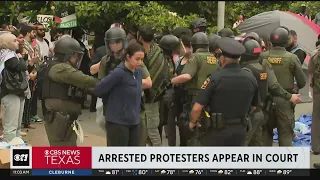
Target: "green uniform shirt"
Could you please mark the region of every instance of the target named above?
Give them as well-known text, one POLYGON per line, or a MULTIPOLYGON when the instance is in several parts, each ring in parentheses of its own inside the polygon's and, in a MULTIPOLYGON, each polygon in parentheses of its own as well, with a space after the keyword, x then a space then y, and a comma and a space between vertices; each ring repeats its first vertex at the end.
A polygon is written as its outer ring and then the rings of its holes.
POLYGON ((312 74, 313 79, 312 82, 313 88, 313 92, 316 93, 320 93, 320 46, 318 51, 315 55, 314 54, 310 60, 308 67, 308 71, 311 76, 312 74))
POLYGON ((197 93, 203 83, 207 78, 209 76, 220 67, 219 66, 217 59, 216 60, 215 56, 204 50, 203 51, 199 51, 191 55, 187 64, 186 63, 181 74, 189 74, 192 78, 190 81, 186 82, 185 87, 188 92, 189 95, 193 95, 197 93))
POLYGON ((52 67, 49 72, 49 77, 54 81, 59 83, 63 83, 68 84, 81 88, 92 88, 96 85, 95 84, 99 82, 99 80, 91 76, 83 74, 82 71, 76 69, 72 66, 70 64, 64 63, 60 63, 53 66, 52 67))
POLYGON ((273 72, 272 65, 267 60, 263 59, 262 62, 262 66, 265 71, 267 74, 268 75, 267 79, 268 89, 273 96, 278 96, 283 98, 290 101, 292 94, 288 92, 284 89, 283 88, 279 83, 276 76, 274 70, 273 72))
POLYGON ((294 78, 296 79, 297 85, 299 89, 303 88, 305 86, 306 82, 306 78, 304 72, 303 72, 301 64, 298 57, 295 55, 289 52, 287 52, 285 48, 281 47, 274 47, 269 50, 269 51, 261 53, 261 58, 262 58, 269 61, 272 65, 272 67, 274 71, 278 81, 282 87, 286 90, 290 92, 293 92, 294 86, 294 78))

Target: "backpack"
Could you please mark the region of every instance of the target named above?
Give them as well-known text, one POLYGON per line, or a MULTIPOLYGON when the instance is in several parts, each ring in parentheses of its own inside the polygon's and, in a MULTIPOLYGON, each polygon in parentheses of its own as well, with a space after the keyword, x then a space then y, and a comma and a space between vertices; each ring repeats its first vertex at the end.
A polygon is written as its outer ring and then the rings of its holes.
POLYGON ((50 58, 46 58, 45 60, 44 58, 44 61, 39 67, 37 74, 37 88, 39 92, 39 100, 42 100, 42 96, 43 86, 46 74, 46 69, 48 68, 51 61, 51 59, 50 58))
POLYGON ((165 57, 164 56, 162 49, 158 46, 159 47, 154 48, 153 56, 149 59, 147 58, 145 62, 145 64, 150 74, 150 76, 152 80, 152 87, 148 89, 144 90, 145 95, 146 99, 146 103, 151 103, 155 102, 161 98, 164 94, 164 92, 166 88, 170 81, 169 77, 170 73, 170 67, 169 63, 165 57))
POLYGON ((45 37, 44 40, 47 44, 48 46, 49 47, 50 47, 49 42, 45 37))

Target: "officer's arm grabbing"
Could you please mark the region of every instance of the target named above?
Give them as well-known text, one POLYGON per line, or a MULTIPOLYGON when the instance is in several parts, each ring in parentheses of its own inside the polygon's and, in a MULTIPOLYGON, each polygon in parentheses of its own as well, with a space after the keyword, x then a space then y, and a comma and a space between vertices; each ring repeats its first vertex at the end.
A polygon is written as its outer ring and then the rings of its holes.
POLYGON ((215 75, 210 76, 212 77, 207 78, 207 79, 202 86, 200 91, 196 98, 196 100, 191 112, 190 125, 192 124, 196 124, 201 114, 203 107, 207 106, 209 103, 214 90, 214 78, 211 78, 215 75))
POLYGON ((292 60, 291 62, 290 60, 290 65, 289 67, 292 73, 293 71, 294 75, 294 76, 296 80, 298 88, 301 89, 306 85, 306 77, 303 71, 301 66, 301 62, 300 62, 298 57, 295 55, 293 55, 292 60))
POLYGON ((69 84, 80 88, 91 88, 95 86, 95 84, 99 82, 99 80, 95 78, 84 74, 80 71, 76 69, 71 65, 66 63, 63 63, 55 65, 50 69, 49 73, 49 77, 54 81, 61 83, 69 84))
POLYGON ((172 79, 171 82, 173 84, 180 84, 185 83, 191 80, 196 73, 198 68, 198 63, 195 56, 193 55, 192 55, 189 60, 189 61, 185 66, 183 69, 182 74, 172 79))

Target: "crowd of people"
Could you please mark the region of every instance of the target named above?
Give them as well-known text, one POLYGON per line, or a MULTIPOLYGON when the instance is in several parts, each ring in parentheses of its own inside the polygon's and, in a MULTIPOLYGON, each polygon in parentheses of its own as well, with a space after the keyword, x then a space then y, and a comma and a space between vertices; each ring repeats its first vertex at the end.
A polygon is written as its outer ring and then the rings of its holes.
MULTIPOLYGON (((169 146, 176 146, 176 125, 179 130, 180 146, 273 146, 273 129, 278 128, 279 146, 292 146, 295 104, 301 101, 298 91, 308 84, 302 66, 307 54, 298 44, 298 36, 296 32, 285 27, 279 27, 273 30, 268 39, 263 39, 253 32, 242 35, 241 40, 237 41, 232 30, 226 27, 215 34, 207 35, 207 24, 205 18, 197 18, 191 22, 190 27, 178 27, 171 32, 157 33, 148 25, 139 26, 114 24, 105 32, 104 45, 95 48, 95 53, 89 53, 82 41, 83 31, 74 31, 72 36, 63 33, 62 29, 52 29, 50 41, 45 38, 44 26, 39 23, 31 24, 19 24, 15 26, 3 26, 0 37, 1 83, 1 103, 3 134, 3 140, 9 141, 16 137, 25 136, 24 128, 34 128, 30 122, 42 122, 37 113, 37 102, 41 100, 43 120, 50 146, 75 146, 81 127, 77 120, 85 106, 86 96, 91 95, 90 112, 96 112, 97 123, 106 131, 107 146, 162 146, 162 131, 165 130, 169 146)), ((319 67, 319 37, 316 43, 317 48, 309 64, 309 72, 312 77, 313 99, 320 101, 319 94, 320 90, 319 67)), ((320 154, 319 113, 313 110, 312 137, 312 150, 315 155, 320 154)), ((314 109, 320 108, 318 103, 313 103, 314 109)))
MULTIPOLYGON (((3 77, 13 78, 21 78, 20 81, 28 80, 26 84, 21 85, 19 92, 11 86, 17 86, 19 82, 7 82, 5 78, 3 80, 1 85, 2 115, 3 116, 2 120, 3 132, 0 133, 0 138, 9 141, 15 137, 26 136, 27 132, 21 129, 35 129, 35 126, 31 124, 31 122, 40 123, 43 121, 37 114, 38 108, 38 101, 42 102, 42 115, 45 116, 46 108, 41 98, 42 90, 38 75, 39 69, 44 62, 53 58, 54 42, 62 37, 69 36, 61 29, 56 28, 51 31, 52 39, 45 39, 45 28, 43 24, 37 23, 30 24, 20 23, 15 26, 6 24, 2 25, 2 29, 1 34, 3 35, 1 41, 1 56, 2 70, 3 77), (27 85, 29 87, 21 90, 27 85), (18 47, 15 47, 16 43, 18 43, 18 47)), ((88 53, 84 54, 88 56, 83 58, 84 60, 81 67, 86 74, 89 74, 89 60, 88 53)), ((84 44, 80 40, 82 33, 76 31, 72 37, 78 40, 84 48, 84 44)))

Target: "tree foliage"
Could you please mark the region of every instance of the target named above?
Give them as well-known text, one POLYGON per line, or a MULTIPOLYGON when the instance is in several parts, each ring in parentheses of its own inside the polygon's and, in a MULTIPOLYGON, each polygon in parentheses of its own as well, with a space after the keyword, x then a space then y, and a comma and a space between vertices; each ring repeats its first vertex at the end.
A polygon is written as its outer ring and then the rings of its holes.
MULTIPOLYGON (((176 27, 181 26, 188 27, 191 20, 197 17, 202 17, 206 18, 210 32, 215 32, 217 23, 218 1, 2 1, 0 4, 0 17, 4 17, 1 23, 6 22, 17 23, 16 20, 20 13, 31 18, 31 22, 35 20, 37 14, 55 14, 57 10, 66 9, 70 7, 75 7, 79 23, 84 29, 104 32, 113 22, 121 22, 127 24, 134 22, 138 25, 152 25, 157 31, 161 31, 165 29, 171 30, 176 27), (51 10, 51 6, 55 6, 55 11, 51 10)), ((310 9, 310 11, 313 16, 319 11, 320 1, 232 1, 226 1, 225 16, 225 27, 232 27, 232 25, 237 19, 240 14, 244 15, 247 18, 266 11, 279 10, 286 10, 294 12, 298 12, 299 8, 302 3, 306 4, 310 9)))

